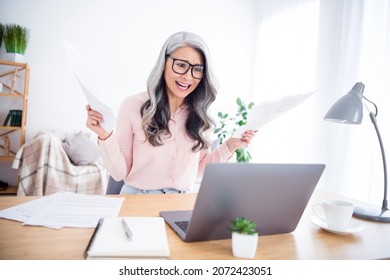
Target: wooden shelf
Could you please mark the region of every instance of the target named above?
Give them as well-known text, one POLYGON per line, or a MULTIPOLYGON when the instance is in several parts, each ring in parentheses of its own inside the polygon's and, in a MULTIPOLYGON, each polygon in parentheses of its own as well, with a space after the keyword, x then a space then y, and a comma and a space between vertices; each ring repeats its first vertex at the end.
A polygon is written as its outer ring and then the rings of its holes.
POLYGON ((17 98, 22 98, 23 100, 23 96, 19 94, 15 93, 6 93, 0 92, 0 96, 6 97, 17 98))
POLYGON ((17 191, 18 187, 16 186, 9 186, 5 189, 7 190, 1 191, 0 190, 0 195, 16 195, 17 193, 17 191))
POLYGON ((3 65, 5 65, 17 67, 21 67, 23 68, 28 66, 28 63, 12 62, 13 61, 0 60, 0 64, 3 65))
MULTIPOLYGON (((7 174, 8 171, 11 171, 16 152, 25 142, 26 120, 27 112, 29 76, 29 67, 28 63, 23 63, 0 60, 0 81, 2 84, 2 90, 0 91, 1 115, 5 117, 0 123, 0 162, 6 164, 2 164, 0 172, 0 180, 4 181, 5 177, 13 185, 17 185, 16 180, 18 178, 13 178, 13 173, 7 174), (21 110, 21 115, 12 113, 10 119, 8 114, 11 110, 15 110, 18 114, 21 110), (12 124, 20 122, 20 126, 12 126, 8 125, 4 126, 5 120, 7 120, 6 124, 12 124), (3 156, 7 153, 7 157, 3 156), (16 121, 18 122, 12 122, 12 120, 16 121), (3 144, 7 142, 7 145, 3 144)), ((0 195, 13 195, 17 194, 18 186, 10 186, 4 191, 0 191, 0 195)))
POLYGON ((14 156, 8 157, 0 156, 0 162, 14 162, 12 161, 16 158, 14 156))
POLYGON ((4 126, 0 125, 0 129, 9 130, 21 130, 22 128, 23 127, 17 126, 4 126))

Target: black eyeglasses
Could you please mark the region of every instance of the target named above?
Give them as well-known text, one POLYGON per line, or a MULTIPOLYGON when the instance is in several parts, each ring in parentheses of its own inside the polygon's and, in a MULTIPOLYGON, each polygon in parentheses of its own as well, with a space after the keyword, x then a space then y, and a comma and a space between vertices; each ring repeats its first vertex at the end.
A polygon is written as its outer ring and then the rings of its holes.
POLYGON ((172 65, 172 69, 175 73, 180 74, 186 74, 191 67, 191 73, 194 79, 202 79, 204 76, 204 65, 198 64, 193 65, 186 61, 179 59, 177 59, 167 54, 167 57, 171 58, 173 61, 172 65))

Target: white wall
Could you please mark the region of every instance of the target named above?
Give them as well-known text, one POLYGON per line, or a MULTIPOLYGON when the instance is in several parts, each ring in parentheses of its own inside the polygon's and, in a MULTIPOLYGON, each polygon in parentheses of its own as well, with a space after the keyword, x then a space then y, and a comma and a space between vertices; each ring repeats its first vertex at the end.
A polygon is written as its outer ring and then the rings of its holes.
MULTIPOLYGON (((25 57, 31 68, 27 128, 27 139, 31 139, 40 129, 53 129, 66 132, 85 130, 85 99, 70 69, 62 43, 62 38, 67 38, 78 50, 104 67, 106 78, 104 86, 106 90, 101 98, 116 111, 124 97, 145 90, 147 77, 156 60, 161 47, 167 37, 175 32, 183 30, 194 32, 202 36, 208 44, 212 55, 220 85, 220 95, 225 101, 234 100, 238 95, 250 97, 252 87, 253 59, 255 48, 256 19, 255 8, 257 4, 255 0, 219 0, 213 1, 201 0, 197 1, 169 0, 165 1, 155 0, 138 1, 132 0, 69 0, 65 1, 55 0, 0 0, 0 23, 17 23, 30 29, 30 38, 25 57)), ((5 53, 3 45, 0 55, 5 53)))
MULTIPOLYGON (((247 99, 252 95, 253 76, 253 62, 256 38, 256 0, 200 0, 196 1, 180 0, 82 0, 0 0, 0 22, 4 24, 15 23, 30 28, 30 39, 24 60, 30 64, 30 76, 26 139, 31 139, 39 130, 48 129, 65 132, 89 131, 85 126, 86 115, 85 110, 86 101, 71 71, 63 45, 63 38, 67 39, 82 53, 103 67, 106 78, 103 85, 104 95, 99 97, 116 111, 125 97, 145 90, 147 78, 167 37, 175 32, 184 30, 196 33, 203 37, 208 44, 220 84, 219 98, 214 106, 216 112, 224 103, 233 108, 237 95, 247 99)), ((9 171, 8 165, 1 164, 0 169, 2 177, 9 171)), ((4 59, 5 51, 3 45, 0 51, 0 59, 4 59)))

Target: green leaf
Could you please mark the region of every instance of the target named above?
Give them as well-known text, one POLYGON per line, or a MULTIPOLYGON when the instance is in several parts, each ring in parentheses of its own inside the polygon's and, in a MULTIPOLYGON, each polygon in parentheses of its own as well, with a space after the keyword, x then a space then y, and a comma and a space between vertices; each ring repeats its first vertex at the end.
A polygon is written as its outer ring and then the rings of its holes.
POLYGON ((241 121, 237 122, 237 125, 242 126, 246 124, 247 123, 243 120, 239 120, 241 121))
POLYGON ((223 119, 227 118, 228 116, 228 114, 220 112, 218 112, 218 117, 222 118, 223 119))

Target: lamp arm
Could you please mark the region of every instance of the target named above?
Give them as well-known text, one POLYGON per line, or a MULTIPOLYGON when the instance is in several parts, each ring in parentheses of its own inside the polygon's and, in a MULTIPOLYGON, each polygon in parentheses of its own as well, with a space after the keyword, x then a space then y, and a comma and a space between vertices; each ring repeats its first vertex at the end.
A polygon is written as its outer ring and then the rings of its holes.
POLYGON ((381 150, 382 158, 383 162, 384 182, 384 197, 382 205, 382 210, 390 210, 388 209, 387 194, 387 166, 386 161, 384 148, 380 133, 377 124, 377 122, 375 114, 372 112, 369 113, 370 117, 376 131, 380 146, 381 150))

